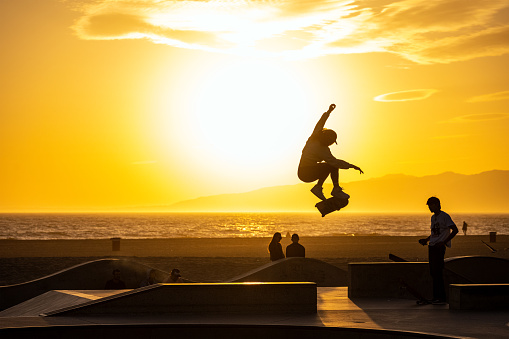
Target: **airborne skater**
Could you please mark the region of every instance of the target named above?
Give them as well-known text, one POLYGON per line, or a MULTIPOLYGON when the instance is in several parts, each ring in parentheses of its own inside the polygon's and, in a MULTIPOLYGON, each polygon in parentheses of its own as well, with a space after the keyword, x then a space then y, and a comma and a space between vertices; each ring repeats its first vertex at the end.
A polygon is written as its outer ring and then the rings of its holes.
POLYGON ((324 128, 326 122, 331 112, 335 109, 336 105, 331 103, 327 112, 323 113, 306 143, 303 149, 298 169, 298 176, 301 181, 308 183, 317 181, 316 185, 310 191, 322 201, 327 200, 323 193, 323 185, 329 174, 333 184, 331 195, 335 198, 347 200, 350 196, 342 190, 339 184, 339 169, 347 169, 352 168, 359 171, 362 175, 364 172, 357 166, 349 163, 343 160, 338 159, 333 156, 329 148, 332 144, 337 143, 337 135, 335 131, 324 128))

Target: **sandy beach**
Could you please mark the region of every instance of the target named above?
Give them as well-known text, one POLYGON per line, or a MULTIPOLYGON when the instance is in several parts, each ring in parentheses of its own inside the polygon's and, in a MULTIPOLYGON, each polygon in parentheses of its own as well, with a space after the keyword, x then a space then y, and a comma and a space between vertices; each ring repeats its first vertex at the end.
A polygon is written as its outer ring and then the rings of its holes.
MULTIPOLYGON (((119 251, 113 251, 111 239, 97 240, 0 240, 0 285, 7 285, 25 282, 45 276, 87 261, 103 258, 123 258, 137 261, 168 272, 175 267, 181 269, 183 276, 194 281, 213 282, 223 281, 261 266, 269 262, 267 248, 270 238, 175 238, 171 239, 121 239, 119 251)), ((301 237, 300 243, 306 247, 306 256, 322 260, 334 265, 346 271, 348 262, 381 261, 388 261, 389 252, 410 261, 427 261, 427 247, 420 246, 416 241, 421 237, 375 236, 339 236, 337 237, 301 237)), ((446 257, 474 255, 494 256, 509 259, 509 235, 498 235, 495 243, 490 243, 489 235, 481 236, 464 236, 460 234, 453 239, 453 247, 447 251, 446 257), (494 254, 482 241, 496 249, 494 254)), ((281 243, 284 248, 291 243, 289 238, 284 238, 281 243)))

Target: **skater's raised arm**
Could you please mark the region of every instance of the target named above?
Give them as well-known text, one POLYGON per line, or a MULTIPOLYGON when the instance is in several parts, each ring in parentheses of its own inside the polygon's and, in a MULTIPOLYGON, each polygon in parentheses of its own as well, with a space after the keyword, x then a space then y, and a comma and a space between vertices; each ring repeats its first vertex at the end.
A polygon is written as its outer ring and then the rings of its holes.
POLYGON ((312 136, 316 135, 322 131, 328 118, 329 117, 331 112, 335 109, 336 105, 335 104, 331 104, 327 112, 323 113, 320 119, 316 125, 313 131, 312 136))

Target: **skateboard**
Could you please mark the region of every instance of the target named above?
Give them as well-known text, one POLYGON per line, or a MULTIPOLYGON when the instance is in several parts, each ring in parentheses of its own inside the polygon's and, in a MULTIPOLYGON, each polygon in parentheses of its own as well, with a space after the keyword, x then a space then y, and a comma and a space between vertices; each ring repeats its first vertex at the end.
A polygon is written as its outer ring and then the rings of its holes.
POLYGON ((338 211, 348 205, 349 201, 348 199, 336 198, 337 197, 332 197, 325 200, 318 202, 315 206, 321 214, 322 216, 323 217, 328 214, 335 211, 338 211))
POLYGON ((431 304, 431 301, 425 298, 417 291, 405 282, 404 280, 400 279, 399 281, 401 285, 401 288, 406 290, 413 296, 419 300, 416 301, 417 305, 426 305, 431 304))
POLYGON ((482 240, 481 240, 486 247, 493 253, 497 252, 497 250, 482 240))

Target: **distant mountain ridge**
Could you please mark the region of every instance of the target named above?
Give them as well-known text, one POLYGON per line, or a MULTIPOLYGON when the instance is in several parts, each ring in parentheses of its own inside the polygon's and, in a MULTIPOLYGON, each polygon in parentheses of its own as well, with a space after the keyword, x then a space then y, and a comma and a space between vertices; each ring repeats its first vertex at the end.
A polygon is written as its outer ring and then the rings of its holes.
MULTIPOLYGON (((354 212, 428 212, 425 202, 429 196, 436 196, 441 199, 443 209, 447 211, 478 213, 509 213, 509 170, 494 170, 472 175, 464 175, 451 172, 421 177, 398 174, 392 174, 381 177, 347 183, 343 185, 345 191, 351 195, 350 204, 343 210, 354 212)), ((298 184, 282 186, 268 187, 244 193, 216 195, 178 202, 163 209, 167 211, 190 212, 299 212, 316 211, 314 206, 319 200, 309 191, 313 184, 298 184)), ((327 197, 332 189, 331 184, 325 184, 324 192, 327 197)))

